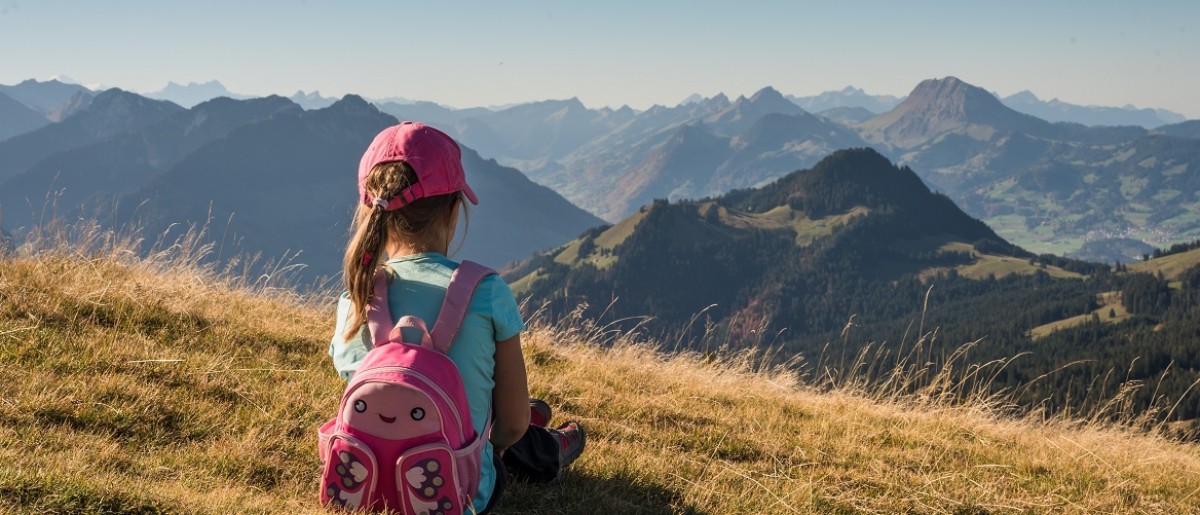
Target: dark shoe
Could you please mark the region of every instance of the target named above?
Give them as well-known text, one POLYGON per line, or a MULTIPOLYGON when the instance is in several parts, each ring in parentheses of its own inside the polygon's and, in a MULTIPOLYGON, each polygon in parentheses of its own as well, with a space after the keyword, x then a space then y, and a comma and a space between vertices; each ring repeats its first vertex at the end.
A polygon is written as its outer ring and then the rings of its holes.
POLYGON ((573 421, 562 425, 556 430, 552 430, 552 434, 559 440, 559 457, 560 469, 564 469, 576 460, 582 453, 586 444, 586 432, 583 426, 573 421))
POLYGON ((552 409, 547 403, 539 399, 530 399, 529 403, 530 407, 530 425, 546 428, 552 417, 552 409))

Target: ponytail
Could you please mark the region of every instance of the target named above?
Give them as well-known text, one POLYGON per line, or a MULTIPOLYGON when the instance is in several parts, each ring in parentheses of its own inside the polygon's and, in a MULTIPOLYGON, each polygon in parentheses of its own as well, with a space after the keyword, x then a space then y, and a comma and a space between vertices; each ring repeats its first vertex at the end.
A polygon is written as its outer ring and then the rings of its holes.
POLYGON ((352 305, 351 316, 344 339, 348 340, 358 333, 360 328, 366 321, 367 307, 373 294, 374 274, 384 250, 386 239, 384 217, 386 213, 382 207, 359 204, 356 210, 352 227, 352 236, 347 247, 343 264, 344 280, 352 305))
MULTIPOLYGON (((350 237, 343 260, 343 276, 352 306, 343 339, 348 340, 357 335, 367 320, 367 310, 374 292, 374 275, 386 251, 388 240, 411 242, 429 241, 433 229, 453 223, 451 216, 455 204, 461 201, 462 193, 456 193, 420 198, 397 210, 387 211, 380 205, 359 203, 353 218, 350 237)), ((372 197, 389 199, 398 195, 407 187, 417 182, 417 175, 407 163, 398 161, 378 164, 372 169, 366 180, 366 190, 372 197)))

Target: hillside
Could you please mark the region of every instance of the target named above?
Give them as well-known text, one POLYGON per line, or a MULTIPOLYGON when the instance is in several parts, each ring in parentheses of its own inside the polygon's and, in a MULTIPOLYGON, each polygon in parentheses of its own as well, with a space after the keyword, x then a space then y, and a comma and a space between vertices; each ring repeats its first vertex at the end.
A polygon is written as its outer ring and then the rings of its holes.
POLYGON ((1192 387, 1200 376, 1194 329, 1200 321, 1200 267, 1171 255, 1170 277, 1159 277, 1140 266, 1118 267, 1030 253, 1010 244, 942 196, 931 192, 910 168, 896 166, 871 149, 837 151, 810 169, 798 171, 759 189, 741 190, 703 201, 657 201, 613 226, 587 231, 570 244, 513 268, 507 275, 516 290, 553 320, 578 314, 621 328, 635 327, 695 350, 703 339, 715 339, 736 347, 772 346, 783 356, 820 354, 849 330, 862 339, 842 345, 845 353, 872 352, 896 356, 919 324, 938 328, 938 341, 931 344, 930 361, 939 364, 964 342, 980 342, 972 350, 973 359, 988 361, 1019 355, 1023 358, 995 374, 995 389, 1019 389, 1022 409, 1056 412, 1095 409, 1103 396, 1125 391, 1134 413, 1154 413, 1193 430, 1200 429, 1200 397, 1192 387), (1130 380, 1141 386, 1126 391, 1130 380), (1164 409, 1164 398, 1177 403, 1164 409))
POLYGON ((616 318, 654 313, 653 328, 669 332, 683 329, 701 311, 721 330, 745 326, 771 331, 787 328, 791 338, 839 329, 858 307, 878 297, 844 291, 818 297, 811 292, 829 289, 823 285, 845 278, 858 282, 888 281, 933 268, 966 266, 980 259, 972 246, 980 241, 978 254, 1009 256, 1020 262, 1019 249, 1011 248, 983 224, 965 215, 946 198, 930 192, 911 170, 896 167, 872 149, 839 150, 809 169, 796 172, 759 189, 739 190, 707 201, 670 203, 657 201, 608 229, 588 231, 572 244, 513 271, 511 276, 536 303, 546 302, 551 314, 571 312, 582 302, 588 303, 587 316, 598 316, 608 308, 606 299, 624 299, 612 308, 616 318), (967 246, 965 251, 946 247, 956 242, 967 246))
MULTIPOLYGON (((1008 419, 998 399, 951 404, 944 395, 958 386, 927 387, 910 396, 852 382, 812 384, 785 369, 760 370, 749 356, 718 359, 654 354, 647 346, 577 321, 555 326, 535 323, 524 339, 532 392, 555 406, 556 420, 579 419, 589 426, 589 449, 560 486, 517 486, 506 496, 499 513, 740 513, 748 511, 966 513, 1184 513, 1194 510, 1200 455, 1198 447, 1114 426, 1066 419, 1008 419)), ((8 379, 0 385, 0 511, 19 513, 326 513, 315 505, 315 428, 334 411, 343 383, 333 375, 325 350, 333 321, 332 298, 301 299, 272 288, 254 289, 188 265, 188 255, 159 256, 157 261, 135 261, 119 247, 92 247, 89 253, 77 245, 68 253, 52 251, 0 260, 0 367, 8 379)))

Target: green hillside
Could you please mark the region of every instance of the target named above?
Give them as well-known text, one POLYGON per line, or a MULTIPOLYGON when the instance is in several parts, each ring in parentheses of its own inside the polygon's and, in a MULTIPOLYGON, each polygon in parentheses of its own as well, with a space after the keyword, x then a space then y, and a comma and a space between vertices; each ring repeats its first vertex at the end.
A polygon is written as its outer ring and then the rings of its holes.
POLYGON ((852 355, 868 350, 898 358, 902 345, 921 327, 938 329, 928 358, 939 364, 960 345, 973 341, 972 358, 985 362, 1019 355, 1023 358, 995 375, 995 390, 1019 389, 1022 409, 1058 411, 1090 410, 1134 381, 1141 386, 1130 391, 1132 408, 1200 429, 1200 391, 1191 385, 1200 378, 1200 360, 1191 328, 1200 323, 1200 283, 1184 279, 1200 274, 1186 252, 1144 264, 1168 271, 1162 278, 1141 265, 1116 268, 1049 255, 1034 255, 1004 241, 981 222, 966 215, 945 197, 930 192, 910 169, 895 166, 870 149, 837 152, 808 170, 799 171, 761 189, 741 190, 713 199, 672 203, 659 200, 612 227, 591 230, 565 247, 509 270, 515 290, 553 319, 581 314, 622 329, 636 327, 683 348, 771 346, 781 358, 821 359, 835 342, 843 342, 839 352, 852 355), (1164 398, 1179 400, 1174 410, 1157 409, 1164 398), (846 343, 847 330, 860 340, 846 343))

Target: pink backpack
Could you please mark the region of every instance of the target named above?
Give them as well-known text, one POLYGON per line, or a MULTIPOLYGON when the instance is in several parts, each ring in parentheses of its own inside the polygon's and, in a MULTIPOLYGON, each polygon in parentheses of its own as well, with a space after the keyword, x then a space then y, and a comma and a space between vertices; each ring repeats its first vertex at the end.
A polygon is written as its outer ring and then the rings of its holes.
POLYGON ((482 453, 491 429, 490 415, 483 435, 476 435, 461 376, 447 354, 463 321, 476 286, 495 271, 465 260, 453 273, 440 314, 431 332, 419 317, 403 316, 393 327, 388 309, 386 269, 376 273, 373 299, 368 310, 368 326, 375 343, 351 379, 342 398, 337 416, 319 428, 319 453, 322 464, 320 494, 321 504, 353 510, 391 510, 408 515, 459 514, 468 511, 479 485, 482 453), (420 344, 404 343, 400 328, 416 328, 423 334, 420 344))

